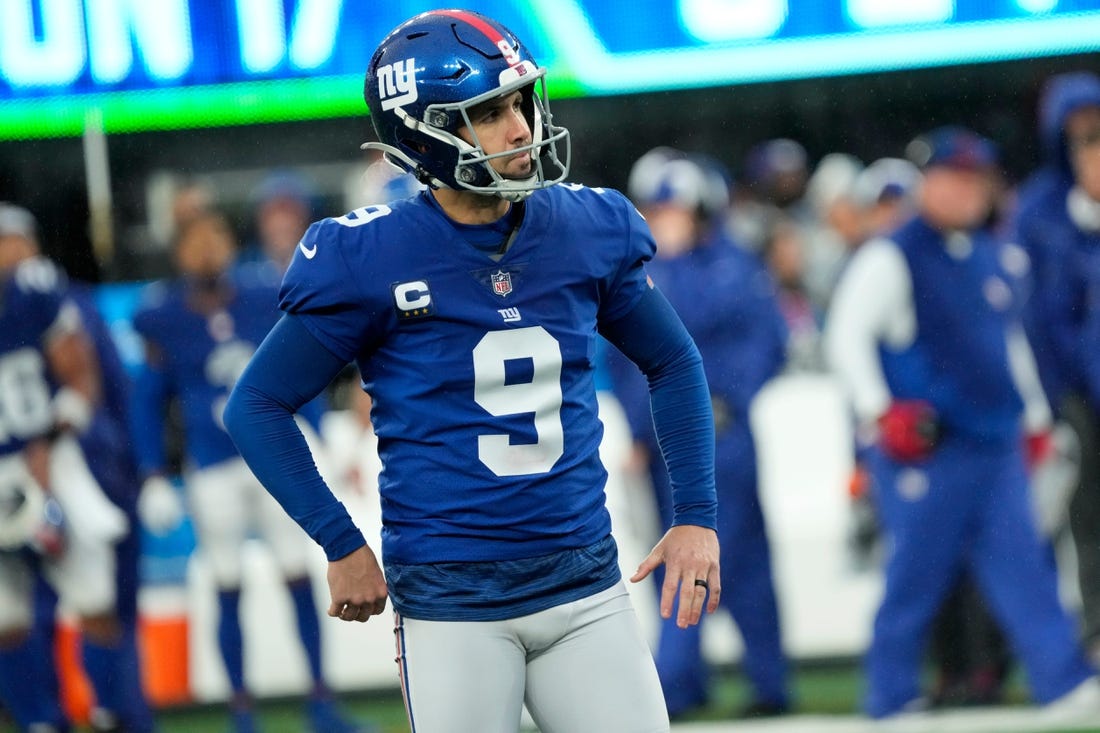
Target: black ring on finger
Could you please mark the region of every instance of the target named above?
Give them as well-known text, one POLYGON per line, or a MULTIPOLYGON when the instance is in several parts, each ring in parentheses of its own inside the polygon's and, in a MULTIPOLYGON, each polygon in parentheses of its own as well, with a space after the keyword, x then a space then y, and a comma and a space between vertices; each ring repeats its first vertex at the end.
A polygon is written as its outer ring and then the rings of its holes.
POLYGON ((703 579, 696 578, 694 581, 694 585, 697 587, 701 587, 705 589, 710 589, 707 581, 703 579))

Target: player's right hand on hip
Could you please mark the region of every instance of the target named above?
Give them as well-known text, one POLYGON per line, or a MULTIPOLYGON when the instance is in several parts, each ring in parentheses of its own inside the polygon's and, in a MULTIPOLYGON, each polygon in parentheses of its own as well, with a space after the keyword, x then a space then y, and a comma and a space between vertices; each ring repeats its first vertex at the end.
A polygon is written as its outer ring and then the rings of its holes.
POLYGON ((150 476, 143 484, 137 505, 138 515, 143 525, 150 531, 157 535, 165 534, 174 529, 182 522, 185 512, 182 498, 178 490, 164 476, 150 476))
POLYGON ((936 412, 931 404, 923 400, 895 400, 878 419, 879 445, 890 458, 903 463, 910 463, 925 460, 930 456, 938 443, 940 431, 936 412))

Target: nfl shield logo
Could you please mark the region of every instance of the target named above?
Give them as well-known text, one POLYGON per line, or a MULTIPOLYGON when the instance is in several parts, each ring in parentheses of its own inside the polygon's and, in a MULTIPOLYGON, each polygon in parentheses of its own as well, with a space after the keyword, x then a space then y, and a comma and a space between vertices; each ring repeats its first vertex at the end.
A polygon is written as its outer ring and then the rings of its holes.
POLYGON ((498 272, 490 275, 493 291, 496 294, 503 297, 512 292, 512 288, 511 275, 498 270, 498 272))

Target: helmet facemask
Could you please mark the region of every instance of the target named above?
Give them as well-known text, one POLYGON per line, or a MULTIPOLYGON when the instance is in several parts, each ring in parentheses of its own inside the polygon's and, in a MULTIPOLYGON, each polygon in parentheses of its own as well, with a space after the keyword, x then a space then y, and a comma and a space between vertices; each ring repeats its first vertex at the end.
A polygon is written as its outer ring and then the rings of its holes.
POLYGON ((534 191, 563 181, 568 174, 571 150, 568 129, 553 125, 545 88, 545 70, 524 61, 521 72, 511 68, 501 73, 501 85, 485 93, 459 102, 430 104, 424 110, 422 119, 416 120, 400 107, 391 110, 403 124, 407 137, 402 139, 404 151, 387 144, 370 142, 363 144, 363 149, 381 149, 394 162, 412 172, 423 182, 434 187, 459 188, 518 202, 534 191), (522 92, 522 107, 533 137, 529 144, 491 154, 486 153, 477 137, 469 111, 482 103, 516 92, 522 92), (492 167, 495 158, 509 157, 528 151, 532 156, 533 169, 531 175, 521 179, 506 178, 492 167), (473 142, 467 142, 456 133, 464 125, 470 132, 473 142), (559 143, 564 149, 564 155, 559 155, 559 143))

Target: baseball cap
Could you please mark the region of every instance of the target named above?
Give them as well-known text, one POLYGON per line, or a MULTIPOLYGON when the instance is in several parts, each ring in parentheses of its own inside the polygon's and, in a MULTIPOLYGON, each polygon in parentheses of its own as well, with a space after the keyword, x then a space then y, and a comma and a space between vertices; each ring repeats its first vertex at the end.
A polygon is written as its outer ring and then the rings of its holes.
POLYGON ((922 174, 915 164, 906 159, 886 157, 875 160, 864 169, 857 178, 853 186, 853 197, 860 206, 868 206, 893 200, 911 199, 922 178, 922 174))
POLYGON ((807 174, 808 156, 804 147, 797 141, 787 138, 776 138, 759 143, 750 149, 745 157, 745 177, 750 184, 767 185, 779 176, 787 174, 807 174))
POLYGON ((843 153, 834 152, 826 155, 819 161, 807 183, 806 196, 816 212, 823 214, 838 201, 852 195, 854 186, 864 168, 863 163, 854 156, 843 153))
POLYGON ((20 236, 30 239, 35 239, 37 227, 34 216, 25 208, 5 202, 0 202, 0 236, 20 236))
POLYGON ((998 163, 999 153, 996 145, 990 140, 966 128, 959 126, 943 126, 935 129, 914 139, 906 148, 906 156, 920 169, 938 166, 975 170, 995 167, 998 163))
POLYGON ((312 183, 302 174, 290 169, 277 169, 267 174, 252 191, 250 198, 253 205, 259 207, 276 200, 287 200, 296 202, 308 210, 312 210, 317 192, 312 183))

